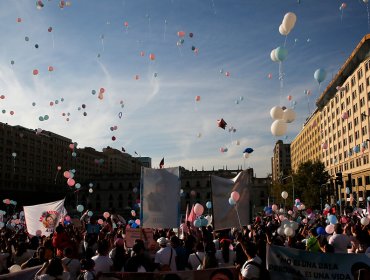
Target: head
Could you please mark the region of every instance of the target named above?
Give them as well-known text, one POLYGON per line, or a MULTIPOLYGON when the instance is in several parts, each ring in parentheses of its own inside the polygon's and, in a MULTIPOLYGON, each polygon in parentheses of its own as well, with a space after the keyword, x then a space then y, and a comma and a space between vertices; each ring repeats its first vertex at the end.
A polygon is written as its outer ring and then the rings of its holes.
POLYGON ((59 224, 56 228, 56 230, 55 228, 56 233, 61 233, 65 231, 65 230, 62 224, 59 224))
POLYGON ((176 248, 180 246, 180 240, 176 235, 172 235, 174 236, 171 236, 170 240, 171 244, 172 247, 176 248))
POLYGON ((160 237, 157 241, 157 242, 159 245, 159 246, 163 248, 167 246, 167 239, 164 237, 160 237))
POLYGON ((72 258, 73 254, 73 249, 70 247, 66 247, 68 248, 65 248, 63 252, 65 257, 70 258, 72 258))
POLYGON ((309 234, 314 237, 316 237, 318 235, 316 229, 317 228, 312 228, 309 230, 309 234))
POLYGON ((89 271, 94 269, 95 263, 92 259, 83 259, 80 261, 81 265, 81 270, 84 270, 89 271))
POLYGON ((334 228, 334 232, 337 234, 342 234, 343 233, 343 229, 341 224, 339 223, 337 223, 334 228))
POLYGON ((198 242, 196 245, 196 251, 199 252, 204 252, 204 246, 202 242, 198 242))
POLYGON ((248 242, 245 247, 246 251, 246 252, 248 259, 254 258, 255 257, 257 253, 257 249, 256 244, 252 242, 248 242))
POLYGON ((230 280, 234 279, 234 276, 230 269, 217 269, 219 270, 215 270, 210 276, 210 280, 230 280))
POLYGON ((105 240, 101 240, 98 242, 98 246, 97 251, 99 255, 104 256, 108 254, 109 249, 108 242, 105 240))
POLYGON ((144 252, 144 248, 141 244, 137 243, 135 244, 134 244, 132 249, 136 256, 137 255, 142 255, 144 252))
POLYGON ((48 267, 46 269, 45 273, 51 276, 57 277, 55 276, 62 275, 63 273, 63 267, 62 262, 60 258, 54 258, 50 259, 48 267))

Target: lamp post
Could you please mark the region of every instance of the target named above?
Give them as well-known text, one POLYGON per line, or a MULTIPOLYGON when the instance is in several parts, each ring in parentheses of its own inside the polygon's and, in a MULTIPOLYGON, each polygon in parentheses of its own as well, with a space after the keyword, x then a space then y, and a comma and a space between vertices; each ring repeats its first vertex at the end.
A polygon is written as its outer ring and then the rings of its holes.
POLYGON ((293 201, 292 205, 294 206, 295 202, 295 190, 294 179, 292 175, 288 175, 290 176, 287 176, 281 179, 282 180, 286 180, 284 179, 291 178, 292 180, 292 203, 293 201))

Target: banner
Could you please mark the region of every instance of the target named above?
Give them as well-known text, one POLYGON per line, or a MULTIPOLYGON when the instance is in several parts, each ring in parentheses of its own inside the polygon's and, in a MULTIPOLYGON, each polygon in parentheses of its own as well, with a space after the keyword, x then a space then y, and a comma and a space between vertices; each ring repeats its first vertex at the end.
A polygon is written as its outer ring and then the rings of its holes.
POLYGON ((314 253, 301 250, 271 245, 267 245, 267 255, 266 260, 268 269, 272 280, 285 279, 283 280, 298 279, 357 279, 355 276, 359 269, 365 268, 370 269, 370 258, 363 254, 330 253, 314 253))
POLYGON ((66 210, 64 207, 64 199, 58 201, 30 206, 24 206, 24 212, 27 229, 28 233, 32 235, 39 235, 44 236, 42 235, 49 236, 53 232, 55 228, 58 224, 60 218, 66 215, 66 210))
POLYGON ((250 198, 251 174, 246 170, 240 172, 234 179, 228 179, 212 175, 211 177, 212 195, 212 201, 214 225, 215 230, 225 229, 226 228, 239 227, 239 221, 242 226, 249 224, 250 218, 250 198), (240 194, 240 198, 235 206, 229 205, 229 198, 232 191, 236 191, 240 194))
POLYGON ((149 249, 150 251, 155 249, 157 244, 155 240, 153 238, 153 229, 149 228, 127 228, 125 233, 126 247, 131 248, 132 248, 134 244, 136 239, 141 239, 144 241, 145 247, 149 249))
POLYGON ((141 200, 141 212, 142 228, 173 228, 179 226, 179 215, 180 193, 181 182, 179 178, 180 174, 180 171, 178 167, 174 168, 170 168, 154 169, 142 167, 141 200))

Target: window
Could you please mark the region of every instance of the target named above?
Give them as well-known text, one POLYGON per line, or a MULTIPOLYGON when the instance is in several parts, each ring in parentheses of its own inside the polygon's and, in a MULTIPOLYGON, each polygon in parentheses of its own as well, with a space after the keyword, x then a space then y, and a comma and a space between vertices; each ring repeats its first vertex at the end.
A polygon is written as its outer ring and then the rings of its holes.
POLYGON ((352 128, 352 122, 349 122, 348 125, 348 130, 350 131, 352 128))
POLYGON ((357 103, 353 105, 353 112, 356 113, 358 109, 358 104, 357 103))
POLYGON ((359 123, 358 117, 357 116, 354 120, 354 124, 356 127, 359 123))
POLYGON ((353 135, 349 135, 348 140, 349 138, 349 143, 352 143, 353 141, 353 135))
POLYGON ((362 82, 359 86, 359 91, 360 95, 364 90, 364 86, 362 82))
POLYGON ((356 78, 354 75, 351 79, 351 87, 353 87, 356 83, 356 78))
POLYGON ((365 127, 362 127, 361 131, 363 136, 367 134, 367 126, 363 126, 365 127))
POLYGON ((355 98, 356 100, 357 94, 356 90, 352 92, 352 97, 353 101, 355 98))
POLYGON ((358 70, 357 75, 359 81, 363 76, 363 73, 362 68, 358 70))

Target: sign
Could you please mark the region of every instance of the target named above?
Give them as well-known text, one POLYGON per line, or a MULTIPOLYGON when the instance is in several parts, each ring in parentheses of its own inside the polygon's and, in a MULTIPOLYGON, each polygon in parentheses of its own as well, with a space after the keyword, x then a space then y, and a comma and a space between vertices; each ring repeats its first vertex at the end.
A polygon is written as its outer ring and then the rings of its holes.
POLYGON ((126 243, 126 247, 131 248, 132 248, 135 243, 136 238, 137 239, 141 239, 143 240, 146 247, 150 250, 154 250, 156 247, 156 242, 153 238, 153 230, 149 228, 140 228, 142 229, 136 228, 128 228, 127 227, 125 236, 126 243))
POLYGON ((363 254, 330 253, 314 253, 301 250, 271 245, 267 245, 267 254, 266 261, 268 270, 270 271, 271 279, 276 280, 304 279, 308 280, 315 279, 336 279, 340 280, 347 279, 357 279, 356 277, 359 269, 364 268, 370 269, 370 258, 363 254))

